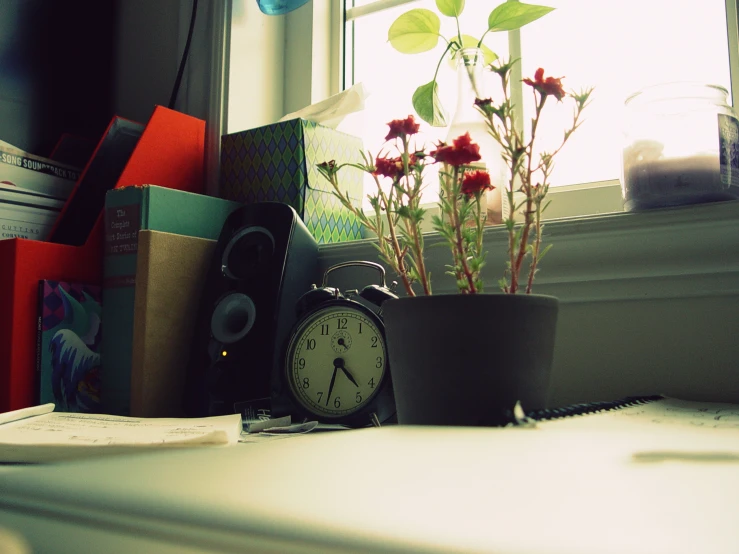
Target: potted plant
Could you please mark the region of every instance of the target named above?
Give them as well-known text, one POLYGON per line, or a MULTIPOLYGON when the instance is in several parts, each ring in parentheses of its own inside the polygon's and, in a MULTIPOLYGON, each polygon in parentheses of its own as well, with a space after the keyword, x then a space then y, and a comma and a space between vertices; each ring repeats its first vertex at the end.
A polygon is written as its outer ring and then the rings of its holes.
POLYGON ((490 174, 471 165, 480 159, 479 147, 466 132, 448 144, 440 142, 430 149, 413 141, 419 127, 413 116, 390 122, 386 142, 393 149, 374 156, 367 151, 363 164, 336 164, 333 160, 319 164, 319 171, 333 186, 333 192, 377 237, 378 256, 398 275, 407 296, 383 304, 391 373, 393 379, 399 423, 424 424, 481 425, 501 424, 518 402, 528 411, 545 407, 551 368, 558 307, 557 298, 532 294, 533 282, 541 261, 551 245, 543 247, 543 216, 554 158, 580 124, 593 89, 565 93, 560 78, 546 77, 540 68, 532 79, 523 79, 534 95, 535 111, 527 137, 519 129, 510 97, 510 72, 514 62, 492 64, 491 69, 500 77, 503 100, 477 99, 474 104, 484 118, 490 135, 500 144, 507 171, 506 183, 491 183, 490 174), (433 295, 430 275, 427 269, 421 223, 428 215, 420 200, 425 184, 424 171, 432 164, 439 165, 439 214, 432 216, 433 227, 446 241, 452 254, 447 273, 455 279, 459 294, 433 295), (504 222, 508 237, 507 269, 499 282, 499 293, 485 294, 484 212, 481 208, 481 195, 495 186, 503 186, 512 210, 504 222), (534 148, 542 112, 549 99, 574 103, 572 125, 564 131, 562 141, 552 150, 538 154, 534 148), (339 175, 343 165, 354 166, 372 175, 378 187, 369 197, 373 213, 367 214, 340 190, 339 175))

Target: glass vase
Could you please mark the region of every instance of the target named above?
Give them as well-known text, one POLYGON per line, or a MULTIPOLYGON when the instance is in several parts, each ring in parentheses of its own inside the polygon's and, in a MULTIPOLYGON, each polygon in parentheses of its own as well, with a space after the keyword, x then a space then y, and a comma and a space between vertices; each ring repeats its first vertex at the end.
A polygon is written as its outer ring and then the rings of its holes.
POLYGON ((487 214, 486 225, 502 223, 503 213, 501 193, 506 182, 507 174, 506 166, 502 158, 502 148, 489 133, 485 120, 474 105, 476 98, 490 98, 488 83, 490 73, 486 72, 483 51, 477 48, 464 48, 455 53, 458 95, 456 108, 445 141, 448 144, 468 131, 473 141, 480 146, 481 160, 474 165, 487 170, 490 174, 492 183, 495 187, 494 191, 489 191, 482 200, 487 214))

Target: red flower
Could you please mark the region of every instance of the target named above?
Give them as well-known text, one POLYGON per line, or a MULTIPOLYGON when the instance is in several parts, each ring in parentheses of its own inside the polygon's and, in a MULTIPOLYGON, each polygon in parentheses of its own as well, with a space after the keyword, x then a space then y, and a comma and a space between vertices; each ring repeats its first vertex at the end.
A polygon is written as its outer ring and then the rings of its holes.
POLYGON ((480 160, 479 145, 472 143, 469 131, 454 140, 452 146, 447 145, 441 141, 437 146, 437 150, 431 152, 430 155, 435 158, 437 162, 446 163, 453 166, 462 166, 480 160))
POLYGON ((487 171, 477 170, 470 172, 466 172, 464 176, 461 188, 461 192, 469 197, 473 197, 487 190, 492 190, 495 188, 491 183, 490 176, 487 171))
POLYGON ((388 124, 389 128, 389 132, 385 139, 387 141, 397 138, 403 138, 415 134, 419 131, 420 124, 416 123, 413 116, 409 115, 406 119, 391 120, 388 124))
POLYGON ((383 176, 391 178, 395 180, 403 175, 403 165, 401 157, 395 158, 388 158, 378 157, 375 162, 376 170, 372 173, 375 175, 383 176))
POLYGON ((523 79, 523 82, 537 90, 542 96, 553 95, 559 102, 564 98, 565 92, 562 86, 561 81, 562 77, 558 78, 550 77, 544 78, 544 68, 539 68, 535 73, 534 80, 528 79, 530 78, 523 79))

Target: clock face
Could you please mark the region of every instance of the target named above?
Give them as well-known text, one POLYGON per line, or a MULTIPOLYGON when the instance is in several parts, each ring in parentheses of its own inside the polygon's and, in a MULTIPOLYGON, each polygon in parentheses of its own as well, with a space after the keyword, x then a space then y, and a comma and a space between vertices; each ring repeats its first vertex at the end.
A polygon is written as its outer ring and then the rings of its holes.
POLYGON ((289 345, 286 362, 287 378, 294 396, 311 413, 329 418, 340 418, 354 413, 366 406, 378 391, 386 372, 386 355, 384 339, 376 319, 362 310, 345 305, 335 305, 318 310, 306 318, 298 327, 289 345))

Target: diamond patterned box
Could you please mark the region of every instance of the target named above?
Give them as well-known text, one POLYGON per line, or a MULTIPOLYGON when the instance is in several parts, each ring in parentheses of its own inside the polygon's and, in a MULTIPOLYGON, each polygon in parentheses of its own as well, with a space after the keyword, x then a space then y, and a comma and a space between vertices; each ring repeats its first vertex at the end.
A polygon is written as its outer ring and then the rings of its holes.
MULTIPOLYGON (((220 197, 244 203, 263 201, 280 201, 290 204, 300 215, 318 243, 333 243, 363 238, 362 226, 353 214, 343 206, 331 192, 331 184, 322 177, 315 166, 319 163, 335 159, 337 163, 362 163, 362 140, 356 137, 303 119, 295 119, 244 131, 223 135, 222 140, 220 197)), ((345 168, 340 172, 341 186, 358 205, 363 191, 363 174, 359 169, 345 168)))

